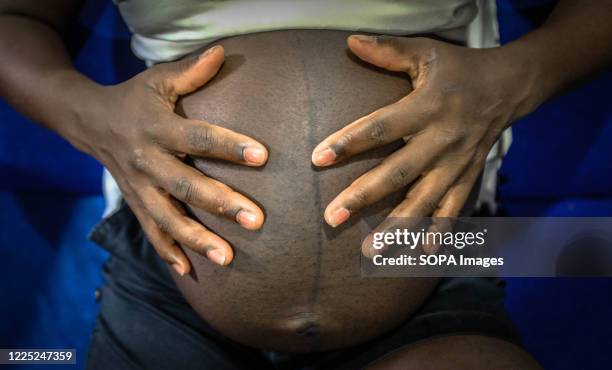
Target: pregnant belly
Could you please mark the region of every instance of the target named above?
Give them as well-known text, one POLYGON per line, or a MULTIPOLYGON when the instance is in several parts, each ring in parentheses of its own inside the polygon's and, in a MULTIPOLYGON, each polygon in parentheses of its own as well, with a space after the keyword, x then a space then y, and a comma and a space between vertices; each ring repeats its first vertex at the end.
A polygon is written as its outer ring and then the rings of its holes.
POLYGON ((312 148, 325 137, 354 120, 406 95, 411 89, 408 79, 370 67, 354 59, 347 50, 345 42, 348 33, 337 31, 294 30, 262 33, 231 38, 218 42, 226 48, 226 63, 212 82, 179 102, 178 111, 187 117, 207 120, 249 135, 267 146, 270 154, 268 164, 262 169, 249 168, 208 160, 194 160, 194 165, 204 173, 225 183, 260 203, 266 215, 266 223, 259 232, 247 231, 232 223, 194 209, 193 213, 208 227, 229 241, 235 251, 235 257, 230 267, 216 267, 204 258, 186 250, 193 266, 193 275, 184 277, 173 276, 180 290, 199 315, 220 332, 231 339, 258 348, 298 352, 324 350, 349 346, 372 338, 391 329, 410 316, 423 302, 435 286, 436 279, 392 278, 364 278, 360 276, 360 244, 367 231, 380 222, 403 196, 403 192, 395 194, 336 229, 324 224, 322 217, 326 204, 357 177, 377 164, 402 143, 396 143, 356 158, 348 163, 324 170, 315 169, 310 162, 312 148))

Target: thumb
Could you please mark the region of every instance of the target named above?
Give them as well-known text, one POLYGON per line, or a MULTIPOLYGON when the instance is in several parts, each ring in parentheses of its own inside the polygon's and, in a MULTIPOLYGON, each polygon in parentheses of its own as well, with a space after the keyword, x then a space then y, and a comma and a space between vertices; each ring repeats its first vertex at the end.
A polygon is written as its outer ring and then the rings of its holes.
POLYGON ((358 57, 364 61, 374 65, 391 71, 400 72, 406 72, 410 73, 416 70, 416 66, 418 53, 417 40, 403 37, 379 36, 351 35, 347 40, 348 48, 358 57))
POLYGON ((201 87, 214 77, 223 63, 224 59, 224 50, 222 46, 218 45, 208 49, 201 54, 178 61, 158 65, 158 69, 165 84, 173 95, 183 95, 191 93, 201 87))

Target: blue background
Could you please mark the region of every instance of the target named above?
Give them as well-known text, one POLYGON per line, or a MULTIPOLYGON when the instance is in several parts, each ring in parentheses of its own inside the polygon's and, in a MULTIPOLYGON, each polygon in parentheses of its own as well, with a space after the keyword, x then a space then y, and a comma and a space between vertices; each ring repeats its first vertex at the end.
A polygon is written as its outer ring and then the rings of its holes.
MULTIPOLYGON (((0 348, 78 348, 78 369, 83 367, 88 339, 97 311, 93 290, 101 283, 100 267, 106 257, 103 251, 86 240, 86 234, 100 218, 103 208, 101 193, 101 167, 92 159, 78 152, 56 135, 34 125, 0 101, 0 259, 5 263, 0 273, 0 348)), ((501 172, 503 181, 499 190, 502 214, 512 216, 612 216, 612 108, 608 86, 612 84, 612 73, 606 72, 592 82, 550 102, 514 126, 515 139, 501 172)), ((612 325, 609 308, 612 304, 612 279, 515 279, 508 279, 507 308, 521 330, 526 348, 548 369, 592 369, 608 369, 611 362, 612 325)), ((106 85, 122 81, 145 68, 129 51, 129 33, 110 1, 88 0, 72 33, 71 46, 77 67, 92 78, 106 85)), ((544 0, 498 0, 501 40, 508 43, 541 23, 554 3, 544 0)))

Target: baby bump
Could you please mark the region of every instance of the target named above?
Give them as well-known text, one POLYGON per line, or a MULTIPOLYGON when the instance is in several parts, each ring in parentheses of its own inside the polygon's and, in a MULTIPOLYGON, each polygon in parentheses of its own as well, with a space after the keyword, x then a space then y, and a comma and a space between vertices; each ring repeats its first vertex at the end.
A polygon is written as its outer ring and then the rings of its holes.
POLYGON ((199 91, 179 101, 178 111, 187 117, 206 120, 253 137, 269 148, 269 161, 264 168, 250 168, 204 159, 194 159, 194 165, 204 173, 229 185, 257 202, 265 212, 266 221, 261 231, 248 231, 233 223, 194 209, 193 213, 209 228, 229 241, 236 254, 229 267, 216 267, 203 257, 186 250, 194 269, 192 276, 174 277, 178 286, 194 309, 209 323, 223 334, 239 342, 260 348, 287 351, 316 351, 348 346, 364 341, 391 329, 407 318, 419 307, 435 286, 436 279, 364 278, 360 277, 360 244, 367 231, 379 223, 404 195, 400 191, 368 209, 335 230, 325 224, 322 217, 326 205, 356 178, 379 163, 402 143, 396 143, 357 157, 345 164, 322 170, 313 167, 310 160, 312 149, 327 136, 350 122, 406 95, 411 89, 409 81, 402 76, 390 74, 363 64, 350 55, 345 43, 347 32, 302 30, 269 32, 236 37, 220 41, 226 51, 226 62, 214 80, 199 91))

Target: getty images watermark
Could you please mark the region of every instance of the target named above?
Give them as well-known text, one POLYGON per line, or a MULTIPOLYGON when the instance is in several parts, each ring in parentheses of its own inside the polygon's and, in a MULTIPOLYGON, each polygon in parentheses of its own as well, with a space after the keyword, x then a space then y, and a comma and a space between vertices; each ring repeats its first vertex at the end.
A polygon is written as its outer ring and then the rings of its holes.
POLYGON ((363 276, 376 277, 494 276, 612 276, 612 218, 553 218, 512 218, 489 217, 485 218, 399 218, 386 221, 384 230, 377 231, 365 230, 361 270, 363 276))
POLYGON ((372 249, 379 251, 394 246, 400 246, 414 251, 417 247, 422 246, 427 250, 428 245, 432 252, 418 255, 418 259, 413 255, 402 255, 398 257, 386 257, 381 254, 375 254, 372 259, 375 266, 392 265, 408 265, 412 266, 421 265, 446 265, 450 266, 465 265, 471 266, 480 265, 487 267, 494 265, 503 265, 503 257, 495 258, 481 258, 467 257, 460 253, 457 257, 453 254, 436 254, 439 247, 459 249, 482 246, 486 243, 485 237, 488 229, 476 232, 449 231, 445 232, 435 231, 428 231, 423 228, 419 232, 406 229, 399 229, 389 232, 373 232, 372 237, 372 249))

